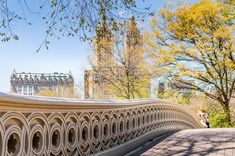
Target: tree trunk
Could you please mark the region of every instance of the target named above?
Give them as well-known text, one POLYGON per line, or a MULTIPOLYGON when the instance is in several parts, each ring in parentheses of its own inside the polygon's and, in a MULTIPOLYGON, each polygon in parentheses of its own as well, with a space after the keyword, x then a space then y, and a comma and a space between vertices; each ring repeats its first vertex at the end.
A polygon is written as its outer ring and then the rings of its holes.
POLYGON ((225 116, 225 118, 227 122, 231 127, 232 125, 231 120, 230 111, 229 104, 225 103, 227 104, 222 104, 223 109, 225 116))

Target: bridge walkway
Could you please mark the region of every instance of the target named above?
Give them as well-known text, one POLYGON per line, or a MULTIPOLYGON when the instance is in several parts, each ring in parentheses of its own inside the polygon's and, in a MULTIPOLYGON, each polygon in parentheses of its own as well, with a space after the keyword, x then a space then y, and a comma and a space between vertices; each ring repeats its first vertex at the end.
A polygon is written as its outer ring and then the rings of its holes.
POLYGON ((145 150, 142 154, 138 153, 142 156, 235 156, 235 128, 214 129, 210 128, 212 129, 194 129, 184 130, 176 133, 164 139, 159 143, 158 143, 149 149, 145 150))

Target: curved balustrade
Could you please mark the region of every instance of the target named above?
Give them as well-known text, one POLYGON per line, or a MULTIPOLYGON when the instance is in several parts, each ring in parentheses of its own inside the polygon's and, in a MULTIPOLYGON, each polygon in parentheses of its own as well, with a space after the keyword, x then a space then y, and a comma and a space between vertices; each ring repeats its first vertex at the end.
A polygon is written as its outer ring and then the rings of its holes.
POLYGON ((199 128, 200 124, 195 115, 179 105, 172 104, 162 100, 146 100, 116 101, 77 100, 69 99, 63 99, 36 97, 28 97, 16 95, 0 93, 0 155, 26 155, 30 156, 35 155, 42 155, 46 156, 53 155, 90 155, 94 154, 101 155, 121 155, 135 148, 143 143, 148 139, 173 130, 193 128, 199 128))

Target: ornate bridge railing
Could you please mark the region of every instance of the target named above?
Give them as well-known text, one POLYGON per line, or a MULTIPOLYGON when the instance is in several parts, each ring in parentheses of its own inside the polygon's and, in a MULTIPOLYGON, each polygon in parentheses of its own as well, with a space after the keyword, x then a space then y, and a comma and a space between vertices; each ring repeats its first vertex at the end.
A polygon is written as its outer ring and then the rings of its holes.
POLYGON ((100 155, 122 155, 147 141, 149 139, 170 131, 192 128, 199 128, 200 124, 193 113, 180 106, 161 100, 146 100, 116 101, 79 100, 36 97, 29 97, 0 93, 0 156, 13 155, 21 155, 25 156, 40 155, 48 156, 51 155, 91 155, 95 154, 100 155))

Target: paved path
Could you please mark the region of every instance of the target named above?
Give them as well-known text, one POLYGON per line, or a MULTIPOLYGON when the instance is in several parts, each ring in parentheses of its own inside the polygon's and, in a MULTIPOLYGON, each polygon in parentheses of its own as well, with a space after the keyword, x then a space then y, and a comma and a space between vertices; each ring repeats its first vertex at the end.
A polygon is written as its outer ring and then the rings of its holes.
POLYGON ((233 129, 226 128, 224 129, 205 129, 185 130, 181 131, 170 136, 148 150, 141 154, 141 156, 192 156, 190 155, 197 156, 235 156, 235 128, 233 129))

